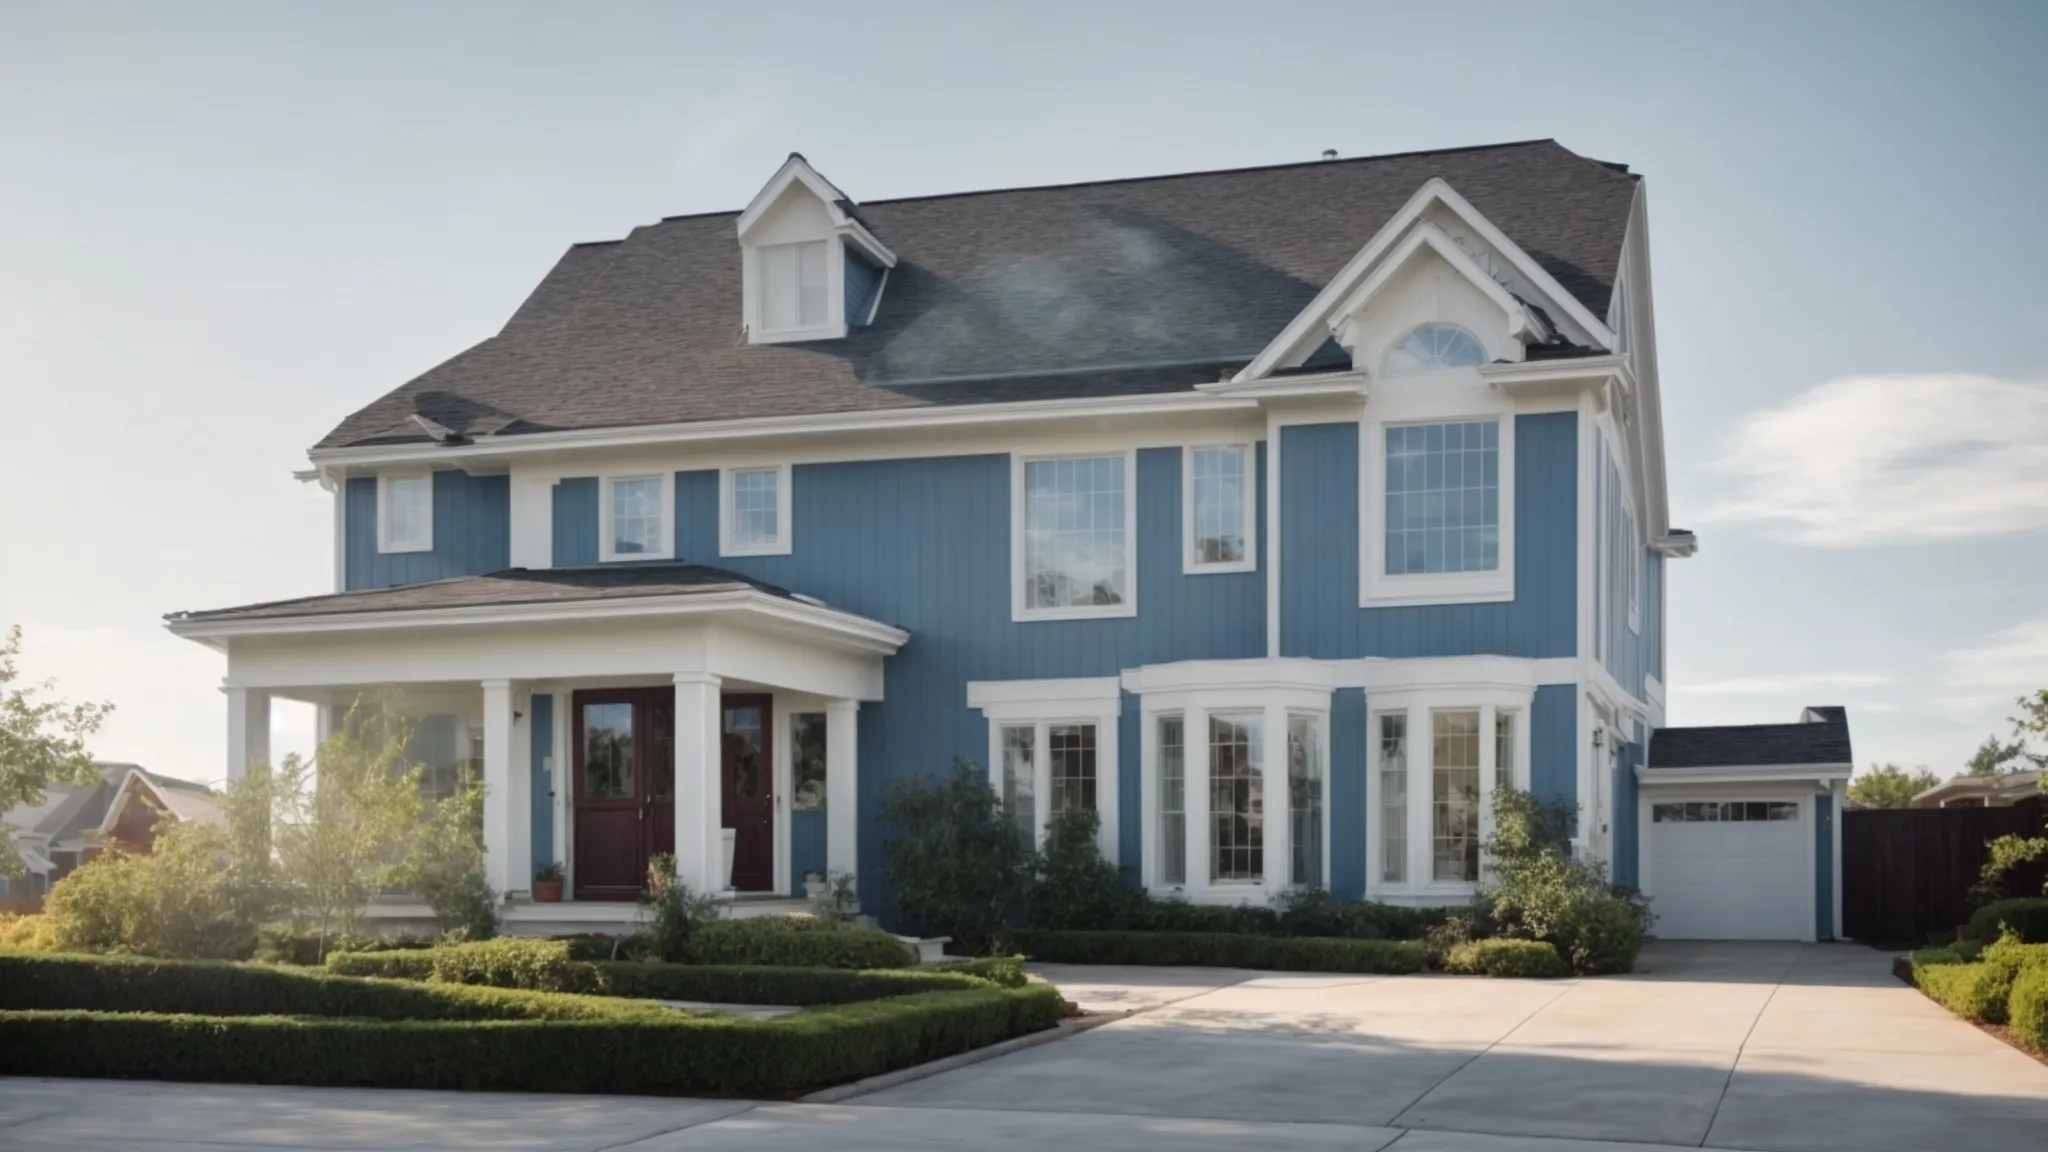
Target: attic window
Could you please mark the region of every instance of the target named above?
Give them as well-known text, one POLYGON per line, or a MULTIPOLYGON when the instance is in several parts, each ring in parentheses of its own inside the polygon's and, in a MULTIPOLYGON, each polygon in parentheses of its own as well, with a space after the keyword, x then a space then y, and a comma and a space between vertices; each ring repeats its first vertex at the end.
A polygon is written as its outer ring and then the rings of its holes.
POLYGON ((827 327, 828 323, 827 241, 812 242, 764 246, 759 250, 760 288, 759 313, 763 332, 778 333, 827 327))
POLYGON ((1415 328, 1387 351, 1382 374, 1388 376, 1486 364, 1488 357, 1483 345, 1469 332, 1454 324, 1432 323, 1415 328))

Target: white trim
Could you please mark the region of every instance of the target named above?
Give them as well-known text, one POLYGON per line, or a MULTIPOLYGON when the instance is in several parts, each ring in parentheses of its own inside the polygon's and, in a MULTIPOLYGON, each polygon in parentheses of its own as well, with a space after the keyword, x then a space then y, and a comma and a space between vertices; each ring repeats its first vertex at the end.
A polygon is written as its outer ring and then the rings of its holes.
POLYGON ((719 470, 719 550, 721 557, 791 554, 793 550, 792 499, 793 470, 790 463, 752 466, 728 466, 719 470), (735 473, 772 472, 776 474, 777 519, 778 531, 776 539, 767 543, 742 546, 734 544, 733 531, 735 514, 733 481, 735 473))
POLYGON ((1831 937, 1837 940, 1844 939, 1843 922, 1843 898, 1842 833, 1847 784, 1847 780, 1835 780, 1830 791, 1832 799, 1831 810, 1832 900, 1831 937))
MULTIPOLYGON (((1425 220, 1417 224, 1405 240, 1390 253, 1359 286, 1343 297, 1331 312, 1331 316, 1345 318, 1338 324, 1339 330, 1350 327, 1350 320, 1374 298, 1426 246, 1507 315, 1507 336, 1517 340, 1526 338, 1540 341, 1548 336, 1548 329, 1518 300, 1489 275, 1446 233, 1433 223, 1425 220)), ((1349 350, 1354 345, 1339 335, 1339 342, 1349 350)))
POLYGON ((674 493, 674 470, 664 470, 660 472, 606 474, 599 477, 599 558, 601 562, 666 560, 675 556, 676 511, 674 493), (651 552, 619 553, 615 547, 614 487, 617 483, 643 480, 659 480, 661 506, 656 519, 661 533, 661 547, 651 552))
POLYGON ((1643 552, 1640 536, 1640 523, 1635 510, 1633 498, 1624 490, 1622 506, 1624 538, 1621 543, 1627 568, 1627 625, 1631 634, 1639 637, 1641 632, 1641 604, 1643 552))
POLYGON ((1847 763, 1820 764, 1721 765, 1695 768, 1648 768, 1640 764, 1633 770, 1642 787, 1651 787, 1713 783, 1760 783, 1807 784, 1814 790, 1826 792, 1833 782, 1849 780, 1854 766, 1847 763))
POLYGON ((968 707, 981 711, 988 723, 989 754, 986 769, 992 787, 1001 792, 1002 780, 1003 730, 1012 727, 1033 728, 1032 762, 1035 835, 1041 838, 1051 817, 1050 727, 1088 724, 1095 729, 1096 812, 1100 821, 1098 845, 1106 861, 1119 862, 1119 765, 1121 697, 1119 681, 1114 677, 1081 679, 1028 681, 972 681, 967 684, 968 707))
POLYGON ((846 333, 843 297, 844 254, 836 238, 822 236, 760 245, 749 245, 744 255, 749 314, 748 342, 752 344, 772 344, 842 338, 846 333), (770 329, 766 323, 766 275, 762 258, 767 252, 790 248, 792 282, 787 286, 797 296, 793 306, 798 322, 789 328, 770 329), (825 278, 824 304, 825 318, 820 324, 802 324, 802 248, 814 244, 823 250, 822 267, 825 278))
POLYGON ((1282 427, 1278 413, 1268 409, 1266 428, 1265 499, 1265 521, 1264 560, 1266 572, 1265 652, 1268 657, 1282 657, 1281 544, 1282 507, 1280 476, 1282 427))
POLYGON ((432 470, 417 470, 401 472, 380 473, 377 478, 377 545, 380 554, 393 554, 431 552, 434 546, 434 526, 433 509, 436 484, 432 470), (391 537, 391 487, 394 482, 424 480, 426 484, 425 506, 422 513, 423 539, 412 541, 394 541, 391 537))
POLYGON ((1134 448, 1119 451, 1054 454, 1011 453, 1010 518, 1012 622, 1135 617, 1138 610, 1137 453, 1134 448), (1025 531, 1025 476, 1026 464, 1069 459, 1099 460, 1119 457, 1123 461, 1125 586, 1123 602, 1118 604, 1036 608, 1028 608, 1025 531))
POLYGON ((1257 539, 1259 478, 1256 443, 1239 441, 1235 442, 1188 444, 1181 452, 1182 491, 1181 542, 1183 574, 1190 575, 1256 571, 1258 559, 1257 539), (1204 562, 1196 557, 1195 495, 1194 458, 1198 451, 1232 450, 1243 453, 1243 468, 1241 477, 1243 514, 1240 527, 1244 548, 1244 557, 1238 561, 1204 562))
POLYGON ((347 485, 345 480, 334 480, 322 475, 320 481, 332 498, 333 591, 339 593, 347 590, 347 485))
POLYGON ((1376 383, 1359 426, 1360 496, 1359 508, 1360 607, 1373 607, 1513 601, 1515 594, 1515 451, 1516 413, 1513 400, 1479 387, 1458 387, 1462 370, 1447 371, 1376 383), (1496 568, 1487 571, 1391 575, 1386 573, 1386 440, 1389 429, 1407 426, 1489 421, 1498 425, 1497 489, 1499 542, 1496 568))
POLYGON ((792 183, 801 182, 810 193, 819 200, 841 236, 852 240, 885 268, 891 268, 898 262, 895 254, 840 205, 840 200, 853 204, 853 199, 826 178, 800 154, 791 153, 737 219, 736 232, 742 242, 792 183))

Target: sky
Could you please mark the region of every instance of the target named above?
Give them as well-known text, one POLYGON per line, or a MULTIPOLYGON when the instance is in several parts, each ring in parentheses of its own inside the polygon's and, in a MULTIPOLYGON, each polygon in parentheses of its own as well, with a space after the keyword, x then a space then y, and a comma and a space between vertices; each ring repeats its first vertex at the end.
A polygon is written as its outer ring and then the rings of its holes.
MULTIPOLYGON (((162 614, 332 590, 329 497, 291 477, 310 445, 351 411, 495 331, 571 242, 612 238, 666 215, 741 208, 794 149, 859 200, 1122 177, 1553 137, 1585 156, 1628 163, 1646 178, 1673 521, 1700 533, 1699 555, 1669 565, 1669 720, 1673 725, 1792 721, 1806 704, 1846 704, 1858 758, 1956 772, 1985 735, 2006 731, 2012 696, 2048 683, 2048 340, 2043 341, 2048 5, 2028 3, 1195 3, 873 4, 210 3, 0 2, 0 622, 25 628, 24 675, 117 707, 93 750, 195 780, 224 775, 223 658, 161 629, 162 614)), ((310 710, 279 707, 274 751, 307 750, 310 710)))

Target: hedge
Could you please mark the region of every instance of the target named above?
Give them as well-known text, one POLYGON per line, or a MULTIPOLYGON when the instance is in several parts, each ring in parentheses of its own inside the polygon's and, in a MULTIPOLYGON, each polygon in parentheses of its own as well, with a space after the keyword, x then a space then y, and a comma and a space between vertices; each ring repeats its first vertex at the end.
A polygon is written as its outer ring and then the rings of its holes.
POLYGON ((1914 970, 1915 983, 1924 993, 1956 1014, 1977 1022, 2001 1023, 2005 1021, 2008 996, 2012 986, 2012 976, 2003 966, 1981 962, 1961 964, 1941 964, 1919 967, 1914 970))
POLYGON ((1997 901, 1977 910, 1970 918, 1970 935, 1985 942, 1999 940, 2002 929, 2010 929, 2024 944, 2048 943, 2048 896, 1997 901))
POLYGON ((945 960, 927 967, 922 971, 938 973, 956 973, 972 976, 1003 987, 1022 987, 1029 983, 1029 977, 1024 968, 1025 957, 1020 955, 945 960))
POLYGON ((577 992, 616 997, 737 1004, 809 1005, 850 1003, 928 991, 986 988, 998 982, 974 972, 913 969, 855 970, 748 965, 694 965, 616 961, 526 965, 474 963, 471 955, 485 946, 471 944, 424 951, 329 955, 328 970, 342 975, 577 992))
POLYGON ((1443 966, 1446 972, 1483 975, 1497 978, 1553 978, 1565 975, 1567 970, 1564 960, 1555 947, 1546 941, 1496 938, 1462 943, 1451 947, 1443 966))
POLYGON ((686 1013, 621 1000, 439 984, 383 982, 241 965, 114 960, 83 957, 0 957, 0 1058, 0 1074, 412 1088, 786 1096, 975 1048, 1056 1024, 1064 1004, 1049 986, 938 991, 807 1010, 768 1021, 686 1013), (191 1011, 238 996, 230 1013, 191 1011), (394 1018, 421 1009, 444 1013, 435 1018, 394 1018), (260 1002, 278 1005, 270 1014, 246 1014, 260 1002), (500 1018, 460 1017, 487 1008, 500 1018))
POLYGON ((2048 966, 2035 966, 2022 971, 2014 982, 2008 998, 2008 1019, 2013 1034, 2022 1044, 2043 1055, 2048 1057, 2048 966))
POLYGON ((1009 937, 1017 949, 1035 960, 1067 963, 1238 967, 1260 969, 1371 974, 1397 974, 1423 971, 1427 953, 1420 942, 1306 937, 1279 937, 1216 933, 1157 933, 1118 931, 1054 931, 1018 930, 1009 937))
POLYGON ((906 968, 917 965, 917 955, 902 941, 884 931, 841 924, 832 920, 807 917, 761 917, 714 921, 694 927, 689 944, 689 962, 705 964, 752 964, 853 969, 906 968))

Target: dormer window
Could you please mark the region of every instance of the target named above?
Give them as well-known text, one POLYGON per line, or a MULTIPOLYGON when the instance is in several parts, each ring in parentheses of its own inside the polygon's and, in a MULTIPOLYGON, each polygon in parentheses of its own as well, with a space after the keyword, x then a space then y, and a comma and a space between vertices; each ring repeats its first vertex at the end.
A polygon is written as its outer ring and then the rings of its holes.
POLYGON ((829 319, 828 241, 819 241, 764 246, 759 252, 760 284, 759 313, 764 334, 777 334, 827 327, 829 319))

